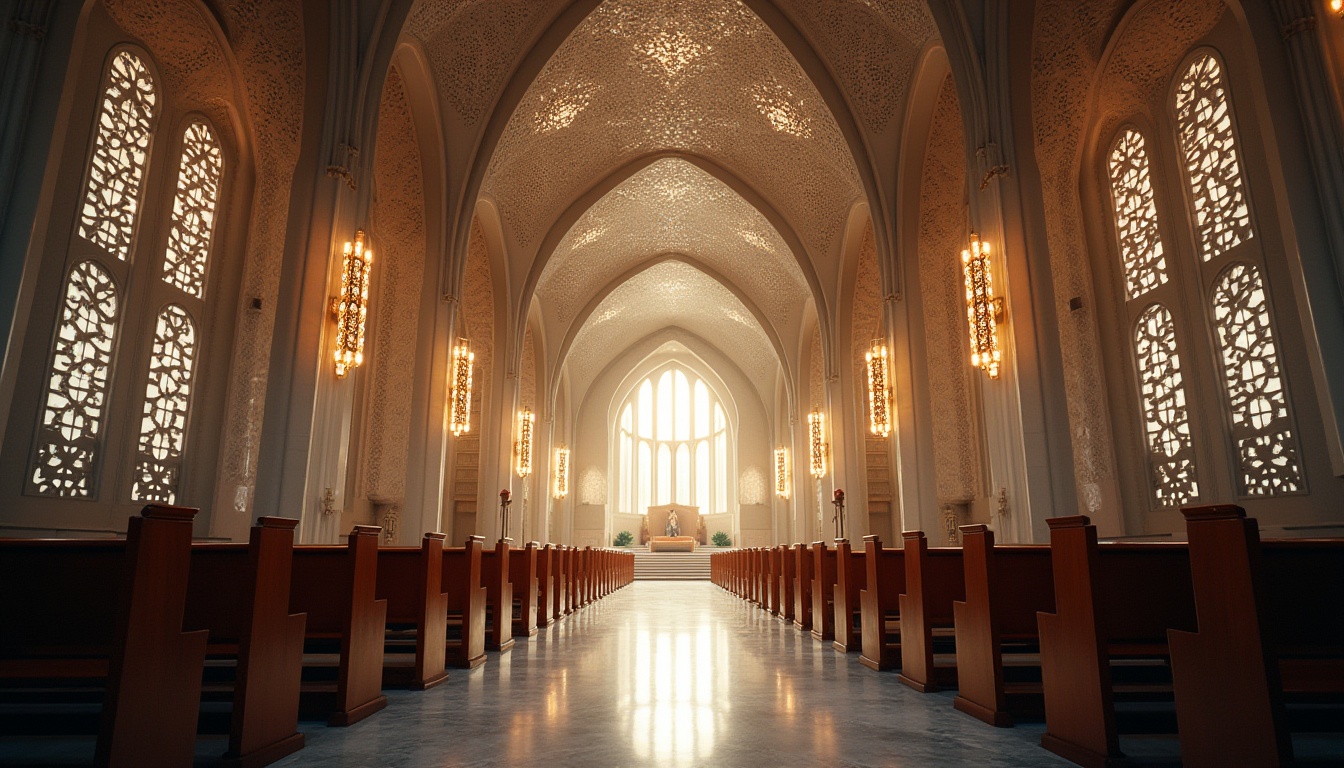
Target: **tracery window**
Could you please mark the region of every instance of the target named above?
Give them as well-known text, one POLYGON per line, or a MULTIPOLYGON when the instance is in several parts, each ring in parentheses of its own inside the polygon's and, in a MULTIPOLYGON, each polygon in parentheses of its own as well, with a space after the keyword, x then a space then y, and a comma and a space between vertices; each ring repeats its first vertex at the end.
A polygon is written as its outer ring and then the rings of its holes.
POLYGON ((113 59, 109 66, 98 115, 79 221, 79 236, 101 247, 108 255, 123 261, 129 260, 140 201, 142 183, 155 121, 158 97, 153 76, 140 58, 130 51, 120 51, 113 59))
POLYGON ((1181 365, 1176 343, 1176 328, 1171 314, 1162 304, 1153 304, 1141 314, 1134 332, 1135 353, 1140 377, 1139 383, 1150 468, 1155 499, 1159 506, 1177 506, 1198 500, 1199 492, 1181 365))
POLYGON ((725 411, 704 381, 674 365, 646 378, 634 389, 621 409, 616 432, 618 486, 617 511, 642 515, 650 505, 679 504, 698 506, 702 514, 729 511, 728 501, 732 464, 725 411))
POLYGON ((1190 192, 1197 239, 1202 259, 1208 261, 1253 238, 1254 234, 1234 135, 1232 115, 1223 81, 1221 64, 1211 54, 1205 53, 1197 57, 1186 69, 1179 82, 1175 96, 1176 121, 1190 192))
POLYGON ((1227 268, 1216 284, 1211 302, 1223 373, 1231 413, 1232 435, 1238 458, 1240 492, 1247 496, 1267 496, 1301 490, 1301 474, 1290 420, 1284 382, 1280 369, 1267 300, 1259 269, 1239 261, 1227 268))
POLYGON ((111 275, 95 261, 84 261, 75 266, 66 282, 61 317, 52 354, 30 481, 30 490, 39 495, 84 498, 92 496, 96 485, 100 443, 115 344, 119 307, 119 294, 111 275))
POLYGON ((1135 299, 1167 281, 1165 254, 1158 230, 1157 214, 1144 137, 1136 130, 1128 129, 1117 140, 1111 153, 1109 166, 1114 215, 1125 276, 1127 299, 1135 299))
POLYGON ((163 280, 197 298, 203 297, 206 264, 211 242, 220 180, 223 164, 222 153, 208 125, 202 122, 193 122, 185 129, 172 214, 172 220, 163 268, 163 280))
POLYGON ((158 314, 140 427, 132 499, 138 501, 175 502, 184 445, 192 373, 196 344, 195 326, 185 309, 173 303, 158 314))

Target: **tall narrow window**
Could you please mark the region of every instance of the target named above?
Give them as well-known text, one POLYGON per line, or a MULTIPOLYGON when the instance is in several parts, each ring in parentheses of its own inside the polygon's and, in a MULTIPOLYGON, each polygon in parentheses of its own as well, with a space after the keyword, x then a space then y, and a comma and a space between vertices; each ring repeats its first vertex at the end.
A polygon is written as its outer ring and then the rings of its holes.
POLYGON ((1169 310, 1156 303, 1143 312, 1136 327, 1134 340, 1140 380, 1140 390, 1153 491, 1158 506, 1177 506, 1198 499, 1199 491, 1194 466, 1193 448, 1179 356, 1177 352, 1175 325, 1169 310))
POLYGON ((1175 95, 1175 113, 1184 165, 1189 185, 1198 245, 1203 259, 1207 261, 1223 254, 1254 236, 1234 135, 1233 120, 1223 80, 1221 64, 1211 54, 1202 54, 1191 63, 1180 80, 1175 95))
POLYGON ((40 495, 87 498, 94 494, 99 464, 100 434, 106 416, 105 412, 119 308, 119 295, 110 274, 95 262, 86 260, 76 265, 66 281, 61 319, 57 332, 48 376, 45 402, 39 427, 30 490, 40 495))
POLYGON ((1301 490, 1301 472, 1289 416, 1286 393, 1271 325, 1267 299, 1259 270, 1251 265, 1238 262, 1227 268, 1216 282, 1211 301, 1212 310, 1232 424, 1233 442, 1237 452, 1240 492, 1247 496, 1268 496, 1301 490))
POLYGON ((196 340, 195 326, 186 311, 177 305, 169 305, 158 315, 143 407, 132 496, 132 500, 174 503, 177 495, 184 445, 196 340))
POLYGON ((172 221, 163 268, 163 277, 166 282, 197 298, 203 297, 207 258, 214 229, 215 213, 223 164, 221 151, 208 125, 195 121, 184 131, 177 183, 172 212, 172 221))
POLYGON ((109 67, 100 107, 79 220, 79 236, 100 247, 108 255, 122 261, 129 260, 140 201, 142 182, 156 115, 157 94, 153 77, 141 59, 129 51, 122 51, 114 57, 109 67))
POLYGON ((1110 156, 1109 167, 1114 215, 1126 285, 1126 298, 1132 300, 1167 282, 1165 257, 1158 229, 1157 214, 1144 137, 1138 132, 1131 129, 1125 131, 1116 142, 1110 156))

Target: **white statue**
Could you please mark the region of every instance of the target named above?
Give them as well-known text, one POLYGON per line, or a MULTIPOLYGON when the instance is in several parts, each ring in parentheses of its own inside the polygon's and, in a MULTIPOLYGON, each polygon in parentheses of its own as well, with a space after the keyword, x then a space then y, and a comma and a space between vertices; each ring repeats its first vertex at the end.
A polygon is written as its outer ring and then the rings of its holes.
POLYGON ((665 531, 668 537, 673 537, 680 536, 680 527, 676 511, 672 510, 669 515, 665 531))

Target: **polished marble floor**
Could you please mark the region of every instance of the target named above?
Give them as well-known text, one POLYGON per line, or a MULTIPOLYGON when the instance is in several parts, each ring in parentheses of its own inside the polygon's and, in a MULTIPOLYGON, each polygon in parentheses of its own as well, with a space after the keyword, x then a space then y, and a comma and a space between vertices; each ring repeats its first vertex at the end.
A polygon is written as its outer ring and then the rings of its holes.
POLYGON ((389 691, 389 706, 378 715, 345 730, 306 723, 307 747, 276 766, 393 766, 397 767, 462 766, 868 766, 1034 766, 1067 765, 1037 745, 1042 726, 995 729, 952 710, 950 693, 921 695, 900 684, 893 673, 876 673, 858 665, 855 655, 844 656, 706 582, 637 582, 568 618, 472 672, 454 672, 447 683, 425 693, 389 691))

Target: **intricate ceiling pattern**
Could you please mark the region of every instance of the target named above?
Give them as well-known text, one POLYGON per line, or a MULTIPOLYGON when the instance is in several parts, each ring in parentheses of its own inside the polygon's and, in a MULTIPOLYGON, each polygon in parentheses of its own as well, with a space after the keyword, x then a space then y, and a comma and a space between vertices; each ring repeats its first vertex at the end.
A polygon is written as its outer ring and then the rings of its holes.
POLYGON ((709 341, 736 363, 756 387, 764 401, 771 392, 780 366, 773 347, 758 321, 736 296, 716 280, 684 262, 668 261, 653 266, 633 277, 606 296, 576 335, 566 361, 575 393, 583 393, 609 361, 633 344, 655 332, 670 327, 679 327, 709 341))
POLYGON ((501 138, 481 191, 499 204, 508 235, 524 248, 534 246, 568 203, 630 160, 658 151, 680 150, 715 158, 777 206, 816 254, 830 253, 852 203, 862 195, 858 175, 840 130, 810 80, 773 32, 738 0, 608 0, 587 17, 558 49, 521 100, 501 138))
MULTIPOLYGON (((763 310, 779 331, 787 327, 809 295, 806 281, 791 250, 763 215, 722 182, 685 160, 670 158, 655 162, 626 180, 591 207, 566 234, 544 269, 538 285, 538 297, 547 314, 566 329, 595 293, 633 264, 669 252, 688 255, 715 270, 736 285, 763 310)), ((649 296, 645 301, 655 303, 661 297, 649 296)))

